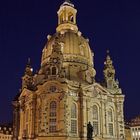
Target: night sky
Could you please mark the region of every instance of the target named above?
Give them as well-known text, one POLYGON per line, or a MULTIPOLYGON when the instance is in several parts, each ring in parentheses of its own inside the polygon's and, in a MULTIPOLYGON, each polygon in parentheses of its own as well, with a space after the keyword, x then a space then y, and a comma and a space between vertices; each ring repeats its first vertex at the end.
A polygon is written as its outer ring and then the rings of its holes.
MULTIPOLYGON (((79 29, 82 33, 85 38, 89 38, 91 47, 95 54, 94 61, 95 59, 95 68, 97 72, 96 79, 100 82, 103 78, 103 63, 105 59, 106 55, 106 50, 109 49, 110 50, 110 54, 113 60, 116 71, 116 78, 118 78, 125 97, 124 109, 125 113, 125 119, 130 119, 140 114, 140 67, 140 1, 138 0, 73 0, 73 2, 78 11, 77 22, 79 29)), ((21 77, 23 76, 26 63, 29 56, 31 58, 32 64, 34 71, 38 70, 40 66, 41 54, 43 48, 47 40, 47 36, 48 34, 52 35, 55 31, 57 24, 57 12, 59 8, 60 4, 62 4, 63 0, 1 0, 0 3, 0 123, 12 121, 12 107, 11 103, 13 99, 18 92, 21 87, 21 77)))

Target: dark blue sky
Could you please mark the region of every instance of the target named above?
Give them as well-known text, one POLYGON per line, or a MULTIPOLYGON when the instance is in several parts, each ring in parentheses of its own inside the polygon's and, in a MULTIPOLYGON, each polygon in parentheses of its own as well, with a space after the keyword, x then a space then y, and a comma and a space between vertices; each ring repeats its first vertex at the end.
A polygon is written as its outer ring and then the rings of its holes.
MULTIPOLYGON (((140 76, 140 7, 140 0, 73 0, 73 2, 78 11, 77 22, 79 29, 85 37, 90 39, 90 45, 93 50, 95 54, 95 68, 97 72, 96 79, 102 79, 103 77, 102 72, 103 68, 103 64, 106 54, 106 50, 109 49, 112 58, 116 69, 116 77, 120 80, 120 85, 125 95, 125 104, 124 108, 125 112, 125 118, 128 119, 140 114, 140 94, 139 90, 140 76)), ((2 0, 0 2, 0 76, 0 122, 6 122, 12 120, 12 109, 11 102, 15 95, 17 94, 21 84, 21 80, 28 57, 31 57, 32 62, 34 70, 38 70, 40 66, 41 54, 43 48, 48 34, 53 34, 57 25, 57 11, 59 7, 63 0, 6 0, 2 1, 2 0)))

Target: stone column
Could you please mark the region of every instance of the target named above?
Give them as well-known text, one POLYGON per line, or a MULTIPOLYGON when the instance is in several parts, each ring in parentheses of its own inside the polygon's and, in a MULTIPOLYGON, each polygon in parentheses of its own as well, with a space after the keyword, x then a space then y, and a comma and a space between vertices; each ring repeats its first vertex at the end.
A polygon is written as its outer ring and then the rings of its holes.
POLYGON ((22 108, 20 108, 20 129, 19 134, 20 140, 22 139, 24 127, 23 124, 24 126, 24 121, 23 123, 24 119, 24 112, 22 108))
POLYGON ((19 110, 19 102, 18 101, 14 101, 12 102, 13 108, 13 140, 18 140, 19 130, 20 123, 19 118, 20 117, 19 110))
POLYGON ((106 99, 104 97, 103 108, 103 133, 106 137, 108 134, 108 127, 107 129, 108 125, 107 122, 108 124, 107 120, 108 122, 107 117, 107 106, 106 99))
POLYGON ((102 138, 103 136, 105 132, 104 133, 105 127, 105 123, 104 118, 105 114, 104 109, 105 111, 104 104, 103 100, 101 101, 99 102, 101 102, 101 106, 100 113, 101 113, 99 117, 100 119, 100 134, 102 138))
POLYGON ((124 127, 124 121, 123 110, 123 106, 124 98, 122 97, 118 97, 116 100, 116 108, 117 120, 118 124, 117 122, 118 125, 117 130, 117 138, 121 140, 124 140, 125 136, 124 127))
POLYGON ((87 101, 86 97, 83 97, 83 110, 82 108, 83 117, 82 115, 83 121, 83 127, 82 125, 83 129, 83 136, 84 138, 87 137, 87 130, 88 116, 88 110, 87 101))

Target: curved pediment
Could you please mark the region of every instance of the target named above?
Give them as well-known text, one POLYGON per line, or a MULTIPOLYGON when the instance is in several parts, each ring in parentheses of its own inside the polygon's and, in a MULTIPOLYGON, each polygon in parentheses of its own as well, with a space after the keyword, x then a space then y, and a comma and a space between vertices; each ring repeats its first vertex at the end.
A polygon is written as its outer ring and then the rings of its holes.
POLYGON ((66 92, 67 91, 66 84, 63 84, 58 81, 53 80, 55 81, 51 80, 53 81, 48 81, 43 84, 44 85, 40 85, 39 84, 37 93, 62 93, 64 90, 66 92))

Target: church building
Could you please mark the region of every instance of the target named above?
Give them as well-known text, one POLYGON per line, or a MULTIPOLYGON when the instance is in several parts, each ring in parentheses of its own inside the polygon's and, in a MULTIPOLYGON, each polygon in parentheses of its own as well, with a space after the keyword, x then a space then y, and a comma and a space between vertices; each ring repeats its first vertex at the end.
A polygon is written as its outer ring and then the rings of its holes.
POLYGON ((101 84, 95 80, 96 72, 94 65, 94 54, 89 45, 89 40, 85 38, 79 30, 76 21, 76 17, 77 11, 73 3, 69 0, 65 0, 60 7, 57 13, 58 15, 58 25, 56 28, 56 32, 52 36, 48 35, 46 43, 42 51, 41 65, 38 72, 35 75, 29 60, 25 69, 25 73, 22 78, 22 85, 20 93, 13 101, 13 140, 87 140, 88 134, 88 125, 90 124, 93 129, 92 135, 92 139, 97 140, 125 140, 124 123, 124 115, 123 110, 124 96, 118 82, 115 78, 115 71, 111 57, 108 52, 104 64, 104 71, 103 69, 104 80, 101 84))

